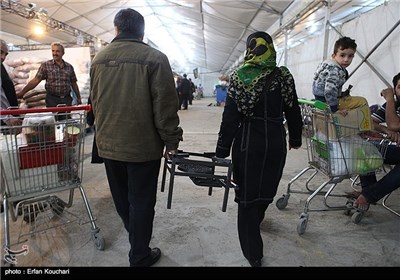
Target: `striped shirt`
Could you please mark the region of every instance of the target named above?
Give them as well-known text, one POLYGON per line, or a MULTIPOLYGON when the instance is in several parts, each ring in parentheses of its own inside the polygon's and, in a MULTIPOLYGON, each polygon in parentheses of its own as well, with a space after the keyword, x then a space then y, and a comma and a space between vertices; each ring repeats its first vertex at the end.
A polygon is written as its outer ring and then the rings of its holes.
MULTIPOLYGON (((376 112, 372 114, 372 117, 380 123, 382 123, 386 122, 385 114, 386 112, 386 103, 383 104, 383 105, 379 107, 379 108, 376 112)), ((399 117, 400 115, 400 102, 397 97, 397 99, 395 103, 396 113, 399 117)))

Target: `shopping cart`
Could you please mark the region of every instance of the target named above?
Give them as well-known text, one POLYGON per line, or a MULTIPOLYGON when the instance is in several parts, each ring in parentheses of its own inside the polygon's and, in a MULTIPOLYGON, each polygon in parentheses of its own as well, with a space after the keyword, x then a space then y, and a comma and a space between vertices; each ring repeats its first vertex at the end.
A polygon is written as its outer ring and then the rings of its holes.
POLYGON ((190 178, 195 185, 199 186, 208 187, 208 195, 211 196, 214 187, 221 188, 225 188, 223 198, 222 211, 225 212, 227 207, 228 197, 230 188, 235 188, 237 187, 231 179, 232 175, 232 164, 230 159, 219 159, 215 158, 215 153, 207 152, 203 153, 185 152, 181 150, 169 160, 165 159, 164 162, 161 187, 161 192, 164 192, 166 182, 167 170, 170 174, 167 204, 167 209, 171 209, 174 183, 175 176, 185 176, 190 178))
MULTIPOLYGON (((337 200, 330 200, 334 197, 339 197, 347 198, 348 194, 343 193, 333 192, 336 186, 344 180, 347 179, 354 182, 356 175, 372 172, 382 167, 387 145, 383 143, 376 145, 367 140, 360 135, 360 125, 339 124, 335 115, 331 114, 325 103, 318 101, 311 101, 299 99, 304 125, 303 135, 306 141, 308 160, 308 166, 302 170, 294 177, 289 181, 286 193, 275 202, 278 209, 283 209, 288 205, 288 201, 291 193, 300 193, 309 195, 305 203, 303 212, 300 216, 300 220, 297 227, 298 234, 301 235, 305 232, 309 218, 309 212, 313 211, 344 210, 346 214, 350 215, 351 211, 355 210, 352 219, 354 223, 360 223, 364 213, 360 210, 353 207, 353 201, 348 198, 344 204, 338 204, 337 200), (309 175, 305 182, 305 190, 292 188, 292 185, 301 177, 307 174, 309 175), (318 194, 323 196, 322 207, 310 208, 310 203, 318 194), (313 188, 310 183, 315 178, 317 174, 322 174, 326 180, 316 188, 313 188)), ((369 113, 365 121, 370 121, 369 113)))
POLYGON ((86 112, 90 110, 90 105, 81 106, 69 106, 50 108, 5 110, 1 110, 0 114, 9 116, 13 118, 23 118, 22 125, 3 127, 1 162, 1 170, 3 195, 5 238, 5 252, 4 259, 8 265, 13 265, 14 258, 11 246, 27 241, 26 237, 76 221, 81 224, 86 223, 91 223, 91 237, 97 249, 104 250, 104 240, 97 226, 82 184, 84 147, 86 119, 86 112), (66 210, 72 206, 75 188, 79 188, 89 220, 84 219, 79 215, 66 210), (21 220, 20 232, 16 241, 11 242, 9 218, 14 222, 21 220), (64 192, 65 200, 55 194, 64 192))

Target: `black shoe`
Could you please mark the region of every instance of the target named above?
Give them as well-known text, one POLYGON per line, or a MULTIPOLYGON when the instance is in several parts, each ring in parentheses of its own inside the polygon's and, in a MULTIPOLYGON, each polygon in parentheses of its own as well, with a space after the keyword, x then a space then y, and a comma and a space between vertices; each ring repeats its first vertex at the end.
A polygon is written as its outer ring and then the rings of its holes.
POLYGON ((153 248, 148 256, 135 264, 131 264, 132 267, 149 267, 156 263, 160 258, 161 256, 161 251, 159 248, 155 247, 156 248, 153 248))
POLYGON ((261 267, 261 259, 256 259, 258 260, 248 260, 252 268, 253 267, 261 267))

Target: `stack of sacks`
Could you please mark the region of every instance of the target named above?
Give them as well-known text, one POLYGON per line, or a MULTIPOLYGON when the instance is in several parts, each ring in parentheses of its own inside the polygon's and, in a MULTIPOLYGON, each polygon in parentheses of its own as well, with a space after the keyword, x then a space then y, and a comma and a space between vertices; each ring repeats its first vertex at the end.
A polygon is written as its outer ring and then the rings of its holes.
MULTIPOLYGON (((47 59, 33 58, 28 58, 26 57, 13 60, 7 60, 5 63, 13 69, 10 72, 10 76, 14 83, 15 89, 17 94, 21 91, 32 78, 34 78, 42 62, 43 62, 47 59)), ((45 100, 46 92, 44 88, 44 83, 40 83, 35 89, 25 94, 23 100, 19 100, 21 104, 20 103, 20 107, 28 107, 30 108, 45 107, 45 100)))
POLYGON ((23 107, 32 108, 37 108, 46 107, 46 100, 45 102, 46 96, 46 91, 42 91, 32 90, 28 92, 23 96, 23 102, 25 106, 23 107))

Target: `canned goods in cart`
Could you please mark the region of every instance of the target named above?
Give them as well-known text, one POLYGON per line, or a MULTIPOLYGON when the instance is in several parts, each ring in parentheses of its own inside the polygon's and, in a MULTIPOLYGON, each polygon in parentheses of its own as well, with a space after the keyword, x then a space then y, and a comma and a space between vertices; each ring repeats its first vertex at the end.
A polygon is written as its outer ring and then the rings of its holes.
POLYGON ((74 146, 75 146, 81 133, 81 128, 75 125, 73 125, 65 127, 64 136, 65 141, 67 141, 69 147, 74 146))

